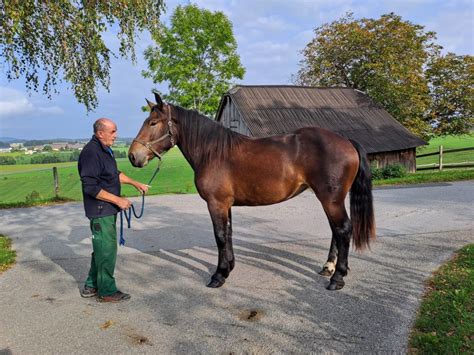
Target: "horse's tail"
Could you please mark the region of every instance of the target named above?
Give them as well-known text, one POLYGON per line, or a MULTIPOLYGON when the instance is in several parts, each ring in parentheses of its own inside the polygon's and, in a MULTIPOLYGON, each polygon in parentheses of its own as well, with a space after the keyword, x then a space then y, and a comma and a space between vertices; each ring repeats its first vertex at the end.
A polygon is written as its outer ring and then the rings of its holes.
POLYGON ((375 239, 375 225, 373 205, 371 172, 366 152, 363 147, 356 142, 351 140, 359 155, 359 169, 350 191, 350 213, 353 229, 353 238, 355 249, 364 249, 369 246, 371 239, 375 239))

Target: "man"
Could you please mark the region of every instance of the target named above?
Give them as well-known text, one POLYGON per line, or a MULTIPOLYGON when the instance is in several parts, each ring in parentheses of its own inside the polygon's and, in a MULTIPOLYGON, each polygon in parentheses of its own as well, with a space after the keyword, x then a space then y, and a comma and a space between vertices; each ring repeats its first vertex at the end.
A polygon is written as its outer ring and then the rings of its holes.
POLYGON ((94 133, 93 137, 85 146, 79 155, 78 168, 82 186, 85 214, 89 218, 92 237, 93 250, 89 274, 81 293, 81 297, 89 297, 98 296, 97 301, 102 302, 121 302, 130 299, 130 295, 123 293, 117 289, 115 281, 114 274, 117 252, 116 222, 118 211, 131 207, 131 201, 120 196, 121 183, 133 185, 140 193, 147 193, 148 185, 140 183, 128 177, 117 169, 117 165, 111 148, 117 136, 117 126, 112 120, 105 118, 100 118, 93 125, 94 133))

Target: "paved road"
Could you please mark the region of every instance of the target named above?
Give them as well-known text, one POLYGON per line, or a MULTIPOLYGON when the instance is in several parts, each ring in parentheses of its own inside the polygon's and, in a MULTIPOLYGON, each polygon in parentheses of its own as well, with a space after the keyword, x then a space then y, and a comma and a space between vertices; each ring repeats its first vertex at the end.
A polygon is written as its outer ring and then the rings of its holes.
POLYGON ((252 208, 233 208, 234 232, 237 265, 226 284, 221 289, 209 289, 204 286, 218 258, 206 206, 196 194, 148 197, 145 217, 126 232, 127 246, 120 248, 116 276, 120 288, 133 294, 130 302, 121 304, 103 304, 79 297, 79 289, 86 277, 91 249, 87 223, 79 203, 41 208, 17 209, 0 212, 0 231, 12 237, 18 253, 18 264, 0 277, 0 353, 26 354, 51 353, 295 353, 322 352, 345 353, 389 351, 403 354, 407 345, 407 335, 423 291, 423 281, 458 248, 474 241, 474 181, 432 186, 380 189, 374 191, 378 238, 371 251, 361 254, 352 251, 349 260, 352 271, 346 279, 346 288, 337 292, 326 291, 327 279, 317 274, 325 260, 330 241, 327 223, 320 205, 311 193, 305 193, 294 199, 278 205, 252 208))

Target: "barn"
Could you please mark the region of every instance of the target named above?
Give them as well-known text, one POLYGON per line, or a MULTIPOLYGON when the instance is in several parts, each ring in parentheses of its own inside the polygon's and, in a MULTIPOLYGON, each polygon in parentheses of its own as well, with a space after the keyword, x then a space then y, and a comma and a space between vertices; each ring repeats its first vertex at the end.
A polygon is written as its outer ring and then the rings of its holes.
POLYGON ((358 142, 366 149, 371 163, 377 167, 399 164, 404 165, 410 173, 416 171, 416 148, 427 143, 411 133, 379 105, 374 102, 366 95, 360 91, 349 88, 321 88, 290 86, 236 86, 223 95, 216 117, 216 121, 233 130, 248 136, 259 137, 288 133, 302 127, 313 126, 325 128, 358 142))

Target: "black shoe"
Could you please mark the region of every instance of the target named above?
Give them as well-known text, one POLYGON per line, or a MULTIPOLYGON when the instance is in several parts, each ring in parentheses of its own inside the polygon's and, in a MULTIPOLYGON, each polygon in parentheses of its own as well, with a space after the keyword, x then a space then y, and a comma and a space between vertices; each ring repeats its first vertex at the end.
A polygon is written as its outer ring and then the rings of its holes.
POLYGON ((129 300, 132 297, 128 294, 120 292, 122 291, 117 291, 117 292, 111 295, 103 296, 98 296, 97 299, 98 302, 104 302, 117 303, 129 300))
POLYGON ((93 297, 97 295, 97 288, 90 287, 88 286, 84 286, 83 290, 81 292, 81 296, 85 298, 88 298, 93 297))

